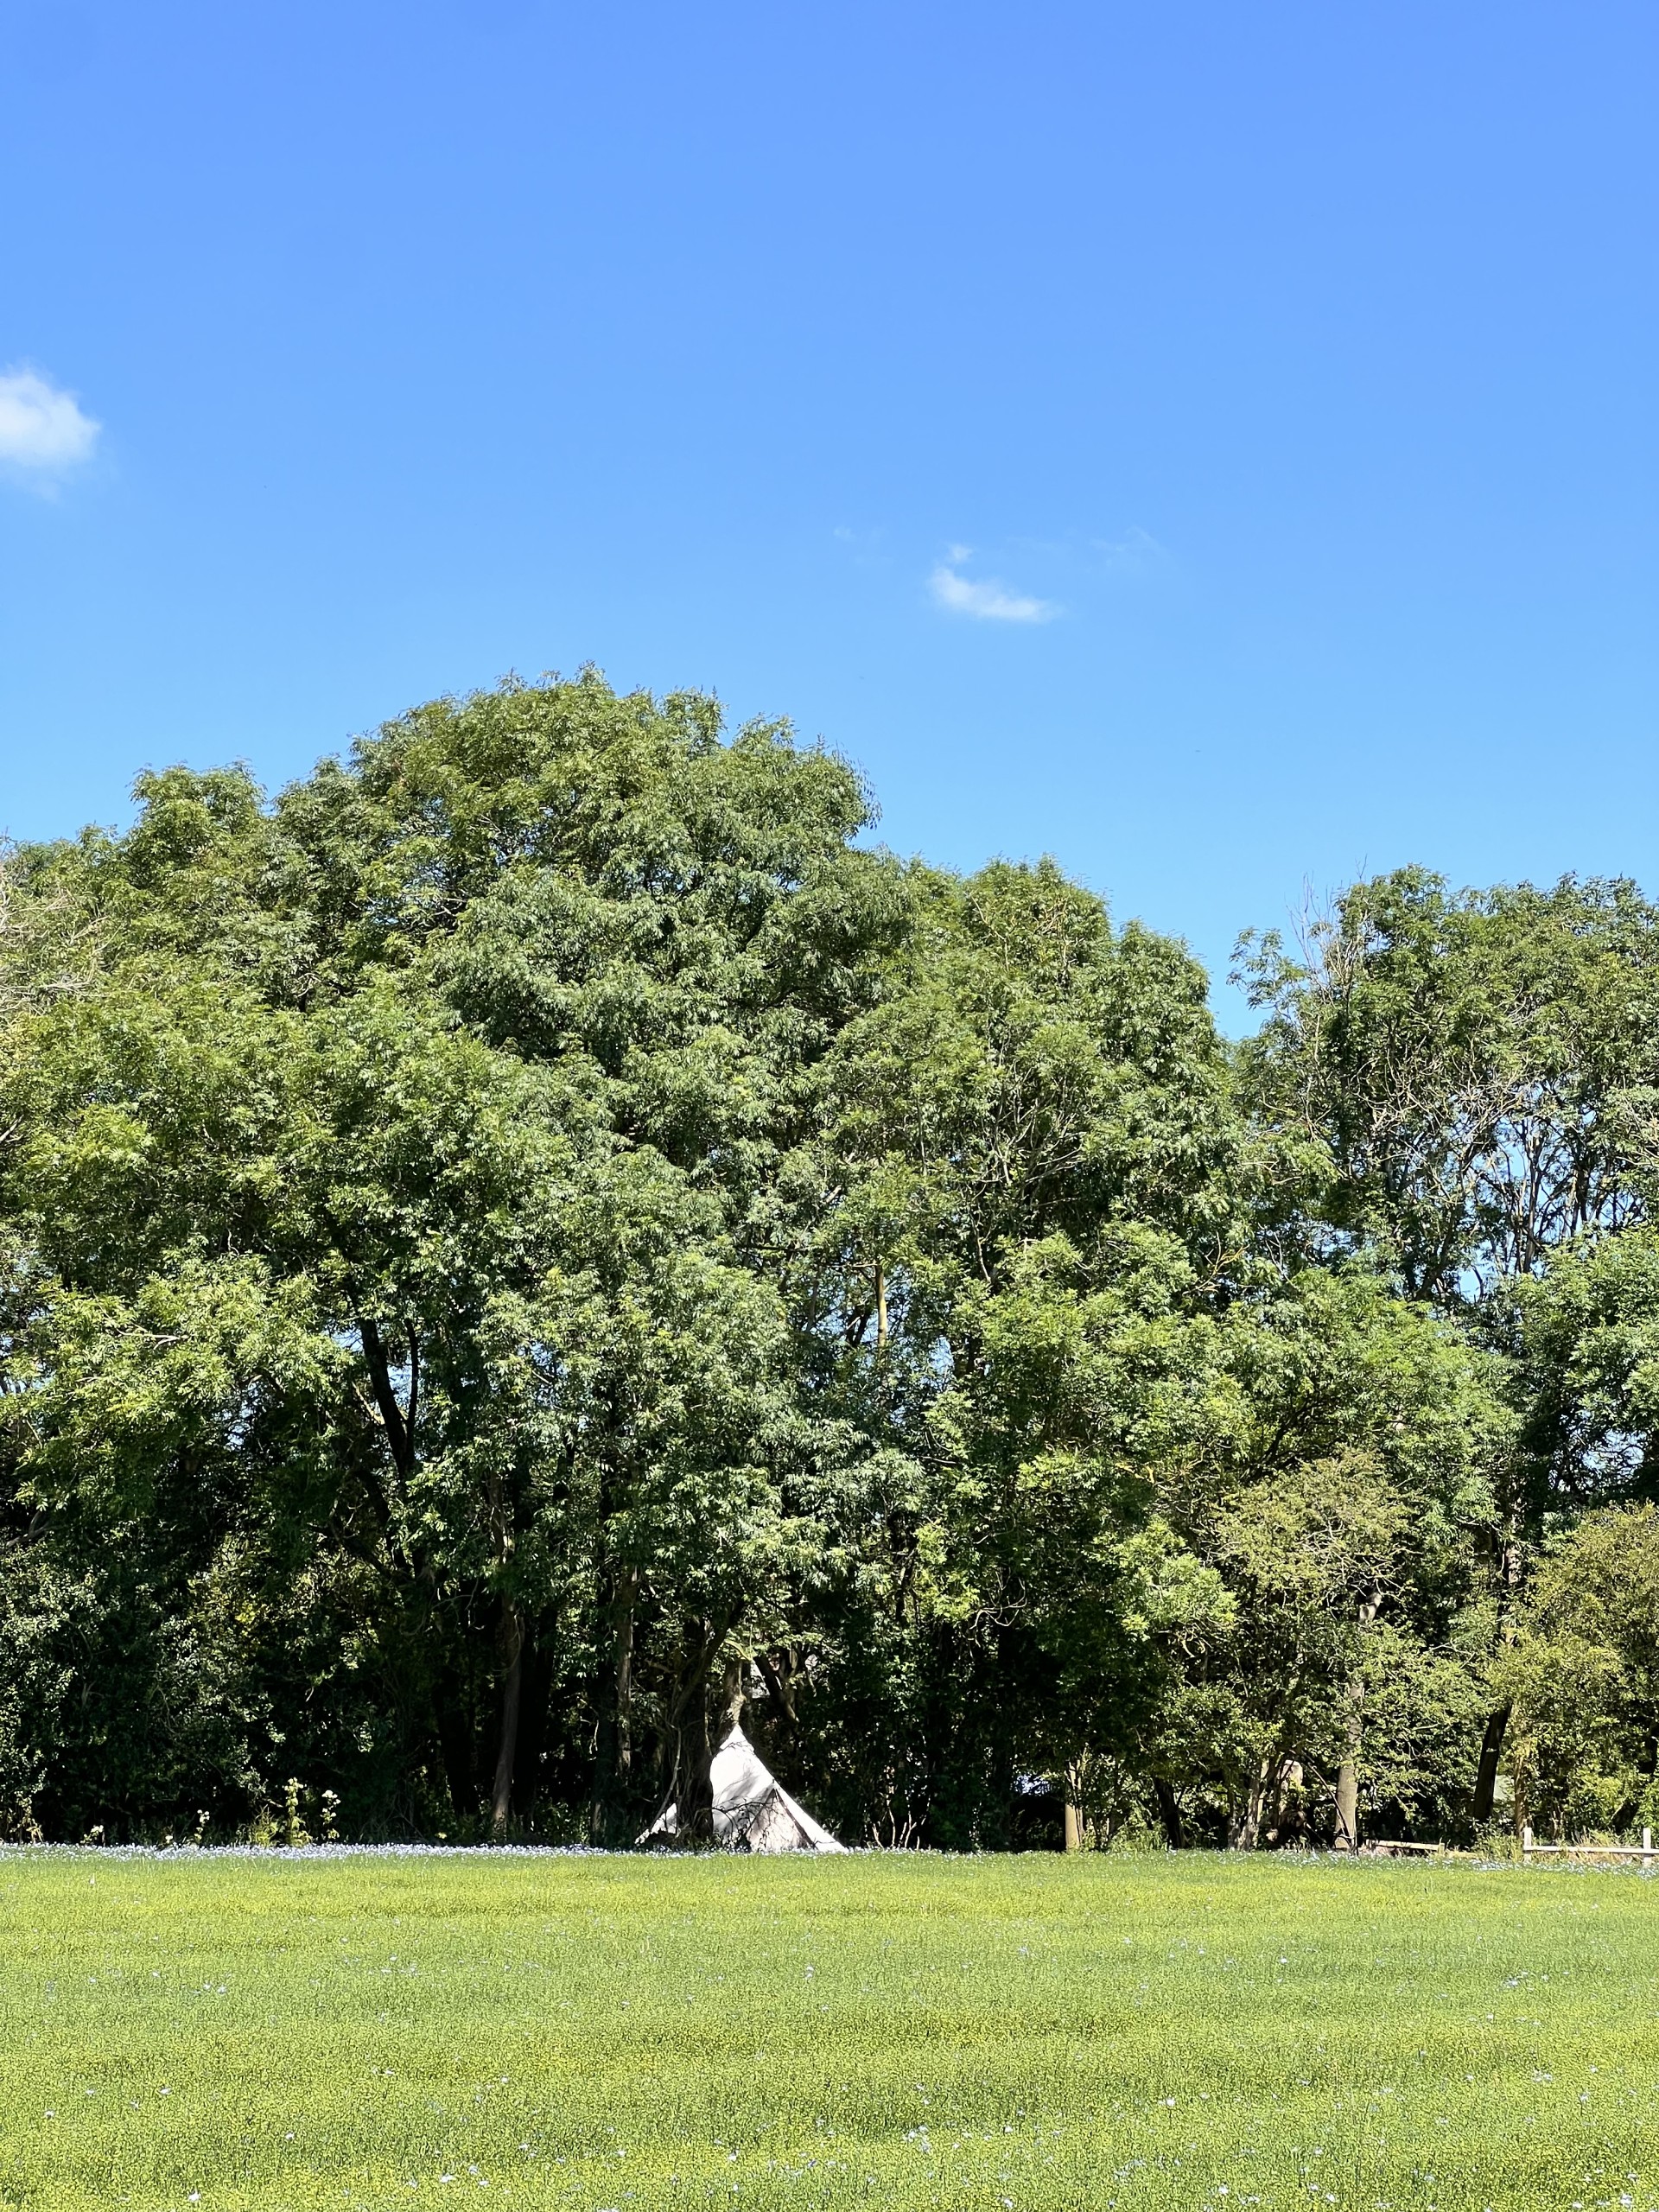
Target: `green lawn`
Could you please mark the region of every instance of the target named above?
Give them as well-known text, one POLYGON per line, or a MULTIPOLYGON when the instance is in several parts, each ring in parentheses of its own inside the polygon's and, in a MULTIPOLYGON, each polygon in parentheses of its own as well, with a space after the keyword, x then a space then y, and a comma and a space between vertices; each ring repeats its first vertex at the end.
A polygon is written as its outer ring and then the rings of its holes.
POLYGON ((1659 1889, 1639 1875, 1220 1859, 852 1857, 808 1862, 446 1854, 300 1859, 15 1851, 0 1854, 0 2204, 10 2208, 457 2206, 486 2190, 496 2206, 949 2207, 949 2212, 1262 2206, 1534 2209, 1659 2204, 1659 1889))

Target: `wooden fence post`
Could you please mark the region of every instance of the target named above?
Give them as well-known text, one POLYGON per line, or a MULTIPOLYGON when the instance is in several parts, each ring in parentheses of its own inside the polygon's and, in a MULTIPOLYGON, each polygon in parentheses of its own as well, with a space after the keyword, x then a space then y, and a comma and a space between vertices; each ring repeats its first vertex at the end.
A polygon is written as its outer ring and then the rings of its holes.
POLYGON ((1533 1831, 1529 1824, 1522 1826, 1522 1840, 1523 1860, 1530 1856, 1533 1847, 1533 1831))

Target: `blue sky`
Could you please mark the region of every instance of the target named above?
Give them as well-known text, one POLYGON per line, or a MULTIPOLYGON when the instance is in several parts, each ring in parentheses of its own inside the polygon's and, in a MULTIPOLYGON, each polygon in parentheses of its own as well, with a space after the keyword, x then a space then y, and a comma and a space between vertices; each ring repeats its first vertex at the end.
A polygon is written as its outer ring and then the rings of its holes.
POLYGON ((1653 765, 1659 688, 1659 171, 1651 141, 1659 15, 1640 4, 1112 4, 570 7, 524 0, 207 5, 0 0, 0 824, 22 836, 122 818, 139 766, 244 758, 273 784, 419 698, 594 660, 620 685, 713 687, 735 717, 781 712, 855 759, 876 786, 889 842, 954 864, 1043 851, 1224 969, 1234 936, 1364 870, 1419 859, 1461 881, 1623 872, 1659 891, 1653 765))

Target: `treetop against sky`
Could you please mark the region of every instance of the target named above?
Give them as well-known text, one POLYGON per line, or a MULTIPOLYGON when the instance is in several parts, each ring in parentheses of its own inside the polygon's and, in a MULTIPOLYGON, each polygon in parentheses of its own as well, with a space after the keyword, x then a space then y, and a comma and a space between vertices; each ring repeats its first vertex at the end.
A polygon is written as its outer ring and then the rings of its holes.
POLYGON ((1659 33, 1644 7, 1287 7, 1247 16, 1211 0, 1168 7, 854 5, 814 21, 744 4, 694 19, 657 3, 615 17, 528 0, 245 10, 14 3, 0 10, 10 92, 0 167, 10 221, 0 237, 0 828, 24 836, 127 818, 133 766, 251 758, 277 785, 401 702, 594 660, 624 689, 721 684, 737 720, 787 711, 870 772, 893 845, 961 867, 1050 850, 1124 914, 1187 935, 1218 976, 1234 935, 1341 882, 1421 861, 1459 882, 1657 874, 1649 817, 1655 687, 1654 288, 1637 281, 1656 216, 1645 99, 1659 33))

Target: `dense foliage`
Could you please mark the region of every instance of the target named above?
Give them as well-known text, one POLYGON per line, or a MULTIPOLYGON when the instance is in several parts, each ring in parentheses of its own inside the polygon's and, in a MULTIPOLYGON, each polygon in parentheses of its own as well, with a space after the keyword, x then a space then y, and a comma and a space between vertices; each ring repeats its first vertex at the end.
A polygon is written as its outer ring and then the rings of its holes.
POLYGON ((7 855, 0 903, 0 1821, 14 1835, 223 1834, 320 1820, 349 1833, 632 1838, 671 1799, 691 1837, 706 1823, 709 1751, 739 1711, 774 1768, 849 1836, 963 1846, 1141 1836, 1243 1844, 1469 1832, 1496 1817, 1581 1832, 1659 1818, 1659 1241, 1647 1225, 1659 1158, 1659 914, 1623 882, 1459 894, 1415 870, 1353 887, 1294 952, 1271 937, 1241 948, 1263 1027, 1239 1049, 1217 1034, 1198 965, 1043 863, 953 877, 868 846, 869 798, 846 765, 770 726, 725 738, 709 700, 616 696, 593 675, 419 709, 269 802, 244 772, 146 775, 133 828, 7 855))

